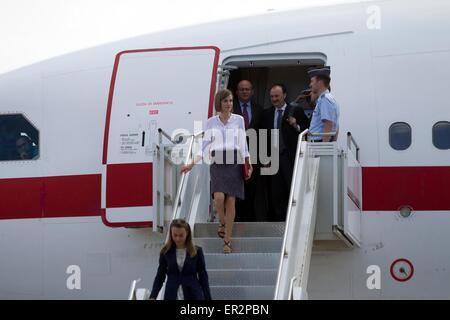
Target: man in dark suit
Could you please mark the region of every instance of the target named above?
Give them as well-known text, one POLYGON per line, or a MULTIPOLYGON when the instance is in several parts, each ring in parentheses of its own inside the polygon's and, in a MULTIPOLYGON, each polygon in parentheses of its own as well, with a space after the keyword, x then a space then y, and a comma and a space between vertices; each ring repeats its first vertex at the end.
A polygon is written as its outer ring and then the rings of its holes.
MULTIPOLYGON (((261 124, 263 110, 261 106, 255 103, 252 99, 254 93, 252 83, 247 80, 242 80, 238 83, 236 93, 237 99, 234 99, 233 113, 243 116, 246 130, 255 130, 256 133, 261 124)), ((252 146, 249 145, 249 149, 251 156, 253 168, 253 172, 251 178, 245 181, 245 200, 236 199, 236 221, 256 221, 255 199, 257 186, 259 178, 260 170, 258 162, 258 149, 252 150, 252 146)), ((247 137, 247 143, 249 140, 247 137)))
POLYGON ((270 197, 271 221, 285 221, 290 189, 296 153, 297 143, 300 132, 308 128, 309 121, 302 108, 296 108, 286 103, 286 87, 282 84, 275 84, 270 91, 270 97, 272 105, 270 108, 264 110, 263 119, 263 128, 268 129, 268 146, 267 148, 269 155, 272 159, 278 155, 270 155, 272 142, 276 138, 272 136, 271 128, 278 130, 278 146, 279 168, 276 174, 270 176, 269 191, 270 197))

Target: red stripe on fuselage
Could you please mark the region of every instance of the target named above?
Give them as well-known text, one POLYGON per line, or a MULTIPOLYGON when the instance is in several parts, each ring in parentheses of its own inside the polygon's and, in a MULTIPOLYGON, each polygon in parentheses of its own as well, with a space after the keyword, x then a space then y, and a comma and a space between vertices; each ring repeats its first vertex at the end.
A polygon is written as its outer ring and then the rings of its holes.
MULTIPOLYGON (((63 176, 28 178, 0 179, 0 219, 15 219, 94 216, 100 216, 101 210, 101 174, 87 175, 63 176)), ((363 211, 396 211, 402 206, 409 206, 418 211, 450 211, 450 167, 364 167, 362 171, 363 211)))
POLYGON ((135 207, 140 206, 153 206, 153 192, 152 188, 153 170, 153 163, 127 163, 125 164, 109 164, 107 167, 106 201, 107 208, 135 207))
POLYGON ((101 174, 94 174, 92 175, 60 176, 48 177, 6 179, 0 179, 0 219, 50 218, 61 217, 99 216, 101 204, 101 174))
POLYGON ((395 211, 404 206, 410 206, 413 210, 422 211, 446 211, 450 210, 450 167, 363 167, 362 174, 363 211, 395 211))
POLYGON ((0 219, 12 219, 35 218, 43 218, 44 194, 44 178, 17 178, 15 179, 0 179, 0 219))

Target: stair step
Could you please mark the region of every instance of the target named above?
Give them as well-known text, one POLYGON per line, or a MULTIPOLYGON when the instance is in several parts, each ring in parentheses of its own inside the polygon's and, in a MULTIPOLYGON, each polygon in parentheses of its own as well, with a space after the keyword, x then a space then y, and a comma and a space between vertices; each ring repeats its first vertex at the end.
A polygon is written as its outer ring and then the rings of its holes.
POLYGON ((212 299, 217 300, 273 300, 275 289, 275 285, 271 286, 210 286, 212 299))
POLYGON ((217 253, 219 254, 211 253, 205 253, 205 259, 207 270, 220 269, 277 269, 278 267, 280 257, 280 253, 233 253, 229 254, 217 253))
POLYGON ((271 286, 275 285, 278 270, 274 269, 265 270, 251 269, 242 270, 236 269, 230 269, 226 270, 209 270, 208 273, 210 286, 271 286))
MULTIPOLYGON (((232 238, 232 248, 235 253, 280 253, 283 239, 280 237, 261 237, 259 238, 232 238)), ((224 241, 216 236, 215 238, 195 238, 195 243, 203 248, 204 253, 222 253, 224 241)))
MULTIPOLYGON (((236 222, 233 226, 232 238, 237 237, 283 237, 284 233, 285 226, 285 222, 236 222)), ((196 223, 194 227, 194 238, 211 237, 217 237, 217 233, 219 225, 218 223, 196 223)))

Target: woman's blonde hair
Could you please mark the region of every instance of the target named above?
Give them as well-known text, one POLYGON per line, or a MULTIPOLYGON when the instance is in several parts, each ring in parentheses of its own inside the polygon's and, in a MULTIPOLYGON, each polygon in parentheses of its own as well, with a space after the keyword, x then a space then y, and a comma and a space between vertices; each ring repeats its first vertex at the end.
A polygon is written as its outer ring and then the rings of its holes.
POLYGON ((192 257, 196 256, 197 252, 197 250, 194 243, 192 238, 192 234, 190 226, 185 220, 181 219, 176 219, 171 222, 169 230, 170 235, 168 240, 165 244, 161 250, 161 254, 166 254, 175 244, 172 238, 172 228, 182 228, 186 230, 187 235, 185 243, 188 254, 189 253, 190 257, 192 257))
POLYGON ((223 89, 219 91, 218 91, 215 96, 215 109, 217 112, 221 112, 222 110, 222 104, 221 106, 222 101, 230 96, 232 97, 233 96, 231 91, 227 89, 223 89))

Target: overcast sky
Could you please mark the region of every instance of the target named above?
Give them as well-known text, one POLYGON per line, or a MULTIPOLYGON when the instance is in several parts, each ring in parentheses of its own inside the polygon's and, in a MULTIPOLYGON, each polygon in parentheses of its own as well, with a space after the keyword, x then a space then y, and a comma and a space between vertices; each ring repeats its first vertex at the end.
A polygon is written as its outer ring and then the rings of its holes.
POLYGON ((260 13, 276 10, 323 5, 345 2, 353 2, 358 0, 196 0, 62 0, 0 0, 0 38, 1 42, 0 59, 0 74, 44 59, 80 49, 134 36, 181 26, 260 13))

